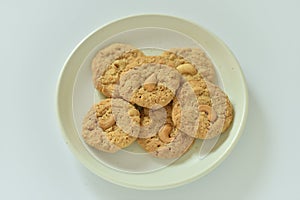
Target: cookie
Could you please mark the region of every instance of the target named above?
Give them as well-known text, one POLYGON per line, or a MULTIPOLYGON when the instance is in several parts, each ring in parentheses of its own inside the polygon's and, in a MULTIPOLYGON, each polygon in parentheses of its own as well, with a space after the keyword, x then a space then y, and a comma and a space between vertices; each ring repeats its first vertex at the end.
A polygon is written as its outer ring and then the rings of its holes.
POLYGON ((183 58, 184 57, 179 56, 175 53, 171 52, 164 52, 163 54, 155 56, 141 56, 136 59, 131 63, 129 65, 131 68, 134 67, 152 63, 153 64, 159 64, 166 65, 172 68, 175 68, 181 64, 190 63, 183 58))
POLYGON ((82 136, 85 142, 89 145, 99 150, 107 152, 115 152, 122 148, 124 148, 128 146, 135 141, 139 133, 140 114, 138 110, 132 105, 125 101, 121 99, 105 99, 94 105, 92 107, 88 112, 83 121, 82 128, 82 136))
POLYGON ((103 94, 108 97, 112 97, 115 85, 118 81, 121 74, 126 71, 131 69, 127 67, 129 63, 133 62, 137 58, 145 55, 139 50, 127 44, 115 43, 105 48, 100 50, 93 59, 92 64, 92 70, 93 82, 96 89, 103 94))
MULTIPOLYGON (((165 113, 167 114, 166 118, 162 126, 158 129, 156 134, 148 138, 138 138, 137 141, 140 146, 146 151, 155 157, 162 158, 177 158, 183 155, 190 147, 194 143, 194 139, 178 129, 174 127, 173 123, 171 119, 172 108, 171 104, 165 107, 154 111, 155 112, 161 112, 161 109, 165 109, 165 113)), ((159 116, 158 114, 159 118, 162 118, 159 116)))
POLYGON ((227 95, 217 86, 211 83, 204 80, 203 78, 199 80, 195 80, 184 83, 178 91, 178 94, 173 102, 172 117, 174 124, 177 128, 189 135, 196 138, 203 139, 210 139, 219 135, 227 130, 231 123, 233 119, 233 108, 229 99, 227 95))
POLYGON ((140 66, 135 67, 123 74, 120 78, 119 83, 115 90, 119 96, 128 101, 139 106, 148 108, 157 109, 166 105, 171 102, 174 97, 179 86, 180 86, 181 78, 180 74, 174 69, 166 65, 150 63, 148 64, 144 64, 140 66))
POLYGON ((159 130, 164 124, 169 123, 167 124, 172 124, 171 112, 172 108, 172 103, 169 103, 167 106, 156 110, 154 110, 146 108, 141 108, 141 118, 140 122, 141 126, 140 129, 139 138, 148 138, 153 136, 157 134, 159 130))
POLYGON ((215 83, 216 81, 216 75, 213 63, 211 61, 204 51, 202 49, 196 48, 172 48, 165 52, 164 52, 163 56, 168 56, 175 57, 171 54, 176 54, 175 60, 179 58, 181 60, 183 59, 192 65, 183 65, 178 67, 178 71, 180 71, 187 81, 188 80, 198 80, 203 78, 210 82, 215 83), (190 68, 189 70, 187 69, 190 68))

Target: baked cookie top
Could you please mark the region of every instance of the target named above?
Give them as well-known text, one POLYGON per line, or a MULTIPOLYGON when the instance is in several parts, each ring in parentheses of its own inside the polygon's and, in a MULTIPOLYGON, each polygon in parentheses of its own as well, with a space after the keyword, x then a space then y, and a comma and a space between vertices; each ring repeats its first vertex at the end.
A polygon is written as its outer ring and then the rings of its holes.
POLYGON ((199 48, 173 48, 166 51, 164 52, 162 56, 169 56, 175 53, 176 57, 172 56, 175 60, 179 59, 181 60, 185 60, 185 63, 189 63, 187 65, 183 65, 178 68, 178 72, 179 70, 186 80, 198 80, 203 78, 210 82, 215 83, 216 81, 216 75, 213 63, 212 62, 203 50, 199 48))
MULTIPOLYGON (((150 137, 146 138, 138 138, 137 141, 140 146, 148 152, 155 157, 162 158, 177 158, 184 154, 189 148, 193 143, 194 139, 183 132, 175 128, 171 118, 172 110, 172 104, 170 104, 165 107, 161 108, 157 110, 153 110, 154 114, 152 116, 152 122, 164 118, 164 120, 161 126, 155 128, 156 134, 150 137), (162 109, 167 116, 161 117, 162 109), (157 115, 158 119, 154 119, 157 115)), ((144 116, 141 120, 142 124, 142 127, 151 123, 144 116)), ((144 115, 148 115, 144 113, 144 115)))
POLYGON ((133 62, 129 64, 131 67, 142 66, 140 65, 152 63, 153 64, 159 64, 166 65, 170 67, 175 68, 181 64, 190 63, 183 58, 184 57, 179 56, 175 53, 171 52, 165 52, 160 55, 154 56, 143 56, 136 58, 138 59, 133 60, 133 62))
POLYGON ((159 109, 155 110, 150 109, 146 108, 141 108, 141 116, 140 125, 141 123, 139 138, 148 138, 153 136, 157 134, 161 127, 165 124, 173 124, 171 116, 172 110, 172 103, 169 103, 168 105, 159 109))
POLYGON ((115 90, 117 93, 116 95, 121 97, 126 100, 134 104, 144 107, 153 109, 157 109, 166 105, 171 102, 174 97, 179 86, 180 86, 181 78, 180 74, 174 69, 166 65, 150 63, 147 63, 140 66, 135 67, 123 74, 120 78, 119 83, 115 90))
POLYGON ((195 80, 184 83, 178 91, 177 95, 173 102, 172 119, 176 127, 187 134, 193 137, 201 139, 210 139, 217 136, 225 131, 230 125, 233 119, 233 108, 229 99, 227 95, 217 86, 211 83, 204 80, 203 78, 199 80, 195 80))
POLYGON ((139 133, 140 113, 134 106, 127 102, 121 99, 105 99, 94 105, 92 107, 88 112, 83 121, 82 126, 82 135, 85 142, 89 145, 99 150, 107 152, 115 152, 122 148, 128 147, 131 143, 135 141, 139 133))
POLYGON ((131 63, 137 58, 145 55, 139 50, 127 44, 115 43, 100 50, 93 59, 92 64, 92 70, 93 82, 95 87, 98 91, 103 93, 106 97, 112 97, 115 85, 118 81, 122 73, 131 69, 127 67, 129 63, 131 63))

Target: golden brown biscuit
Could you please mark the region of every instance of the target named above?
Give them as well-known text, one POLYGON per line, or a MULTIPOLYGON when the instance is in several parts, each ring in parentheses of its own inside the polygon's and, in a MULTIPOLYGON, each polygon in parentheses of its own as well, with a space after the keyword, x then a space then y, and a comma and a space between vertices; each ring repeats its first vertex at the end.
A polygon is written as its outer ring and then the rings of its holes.
POLYGON ((216 75, 213 63, 212 62, 203 50, 199 48, 173 48, 166 51, 164 52, 162 56, 166 57, 168 56, 174 58, 174 61, 178 60, 185 60, 185 61, 182 66, 177 66, 179 70, 186 80, 198 80, 203 78, 208 81, 215 83, 216 81, 216 75), (187 63, 191 65, 183 65, 187 63), (175 54, 176 56, 172 55, 175 54), (189 69, 186 68, 191 68, 189 69))
POLYGON ((130 68, 129 64, 133 62, 137 58, 145 55, 139 50, 127 44, 116 43, 104 48, 100 50, 93 59, 92 64, 93 82, 95 87, 98 91, 103 93, 106 97, 112 97, 115 85, 118 81, 122 73, 128 71, 130 68))
POLYGON ((171 102, 174 97, 179 86, 181 81, 181 77, 177 70, 166 65, 150 63, 147 63, 140 66, 135 67, 122 75, 119 81, 119 83, 115 90, 117 96, 119 96, 128 101, 139 106, 148 108, 157 109, 166 105, 171 102))
MULTIPOLYGON (((183 132, 174 127, 172 120, 171 121, 172 106, 171 104, 167 105, 167 106, 152 112, 157 113, 152 116, 152 118, 157 117, 159 119, 164 118, 163 124, 155 130, 156 134, 150 137, 146 138, 139 138, 137 140, 141 147, 155 157, 162 158, 177 158, 183 155, 190 147, 193 143, 194 139, 183 132), (162 117, 160 113, 165 113, 167 116, 162 117), (162 109, 165 112, 161 112, 162 109)), ((149 125, 148 119, 144 117, 141 118, 142 126, 149 125)), ((152 119, 152 121, 157 121, 156 119, 152 119)), ((144 113, 144 115, 148 115, 144 113)))
POLYGON ((225 131, 230 125, 233 119, 233 108, 227 95, 217 86, 213 84, 202 79, 203 80, 195 80, 184 83, 180 89, 179 88, 178 94, 173 102, 172 119, 176 127, 187 134, 193 137, 201 139, 209 139, 217 136, 225 131))
POLYGON ((184 57, 179 56, 175 53, 171 52, 164 52, 163 54, 155 56, 141 56, 134 60, 129 65, 131 68, 134 67, 140 66, 146 64, 151 64, 149 63, 155 64, 159 64, 166 65, 170 67, 175 68, 181 64, 190 63, 183 58, 184 57))
POLYGON ((139 133, 140 114, 138 110, 132 105, 125 101, 121 99, 105 99, 94 105, 92 107, 84 118, 82 126, 82 135, 85 142, 89 145, 99 150, 109 152, 116 152, 121 148, 125 148, 135 141, 139 133))

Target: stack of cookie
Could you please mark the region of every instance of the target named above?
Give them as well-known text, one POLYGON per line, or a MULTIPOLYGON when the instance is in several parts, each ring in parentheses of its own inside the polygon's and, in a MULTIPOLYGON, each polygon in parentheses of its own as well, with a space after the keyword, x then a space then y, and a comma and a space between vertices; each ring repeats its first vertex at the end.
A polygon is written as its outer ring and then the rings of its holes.
POLYGON ((124 148, 137 141, 139 145, 153 156, 161 158, 177 158, 184 154, 190 147, 196 139, 210 139, 218 136, 227 130, 233 119, 233 108, 227 95, 215 84, 216 78, 213 64, 202 49, 188 48, 181 48, 171 49, 157 56, 147 56, 141 51, 127 44, 121 44, 117 43, 100 50, 95 56, 92 63, 93 82, 97 90, 108 98, 92 106, 83 121, 82 134, 83 138, 87 144, 99 150, 112 153, 124 148))

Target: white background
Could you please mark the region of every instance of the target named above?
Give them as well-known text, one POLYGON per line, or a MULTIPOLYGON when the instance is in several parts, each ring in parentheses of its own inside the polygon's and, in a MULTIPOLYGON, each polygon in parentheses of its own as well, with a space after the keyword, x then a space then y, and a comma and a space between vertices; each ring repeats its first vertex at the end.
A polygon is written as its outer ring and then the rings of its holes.
POLYGON ((114 0, 100 1, 49 0, 5 1, 1 0, 0 5, 0 64, 1 68, 0 79, 1 98, 0 109, 1 132, 0 159, 0 199, 52 199, 85 199, 89 200, 98 199, 202 199, 259 200, 300 199, 300 155, 300 133, 299 129, 300 93, 300 1, 296 0, 253 0, 249 1, 233 0, 122 0, 118 1, 114 0), (138 191, 124 188, 107 182, 89 172, 73 155, 63 140, 56 116, 55 105, 56 85, 59 73, 65 60, 78 42, 95 29, 113 20, 130 15, 146 13, 168 14, 187 19, 203 26, 217 35, 229 46, 238 59, 244 72, 248 84, 250 101, 248 121, 244 134, 230 156, 216 169, 206 176, 192 183, 178 188, 162 191, 138 191))

